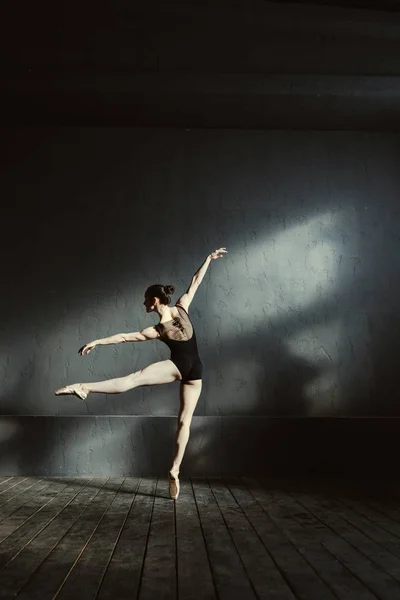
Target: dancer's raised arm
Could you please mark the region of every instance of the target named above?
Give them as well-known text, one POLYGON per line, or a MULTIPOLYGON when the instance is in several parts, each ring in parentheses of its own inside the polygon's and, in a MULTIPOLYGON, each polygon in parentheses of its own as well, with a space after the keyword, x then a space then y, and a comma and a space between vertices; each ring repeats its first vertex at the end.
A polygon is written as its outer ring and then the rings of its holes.
POLYGON ((211 261, 222 257, 227 252, 226 248, 220 248, 207 256, 205 260, 201 266, 195 273, 192 278, 191 282, 187 290, 178 300, 176 304, 182 305, 185 310, 189 310, 188 309, 199 286, 203 279, 206 272, 211 261))
POLYGON ((117 344, 127 342, 140 342, 150 340, 157 339, 160 335, 157 329, 154 326, 146 328, 139 332, 125 333, 120 333, 109 337, 96 340, 89 343, 80 348, 79 352, 81 355, 88 354, 95 346, 100 345, 117 344))

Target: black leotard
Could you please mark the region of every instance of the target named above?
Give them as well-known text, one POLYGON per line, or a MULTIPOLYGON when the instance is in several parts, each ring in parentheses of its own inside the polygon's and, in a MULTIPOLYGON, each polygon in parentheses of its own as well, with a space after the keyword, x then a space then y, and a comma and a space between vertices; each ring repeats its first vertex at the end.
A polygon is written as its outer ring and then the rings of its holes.
POLYGON ((182 376, 182 382, 184 383, 190 380, 202 379, 202 364, 198 352, 196 337, 195 332, 187 312, 181 305, 176 304, 179 313, 179 317, 155 326, 160 335, 160 340, 167 344, 171 351, 171 359, 177 367, 182 376))

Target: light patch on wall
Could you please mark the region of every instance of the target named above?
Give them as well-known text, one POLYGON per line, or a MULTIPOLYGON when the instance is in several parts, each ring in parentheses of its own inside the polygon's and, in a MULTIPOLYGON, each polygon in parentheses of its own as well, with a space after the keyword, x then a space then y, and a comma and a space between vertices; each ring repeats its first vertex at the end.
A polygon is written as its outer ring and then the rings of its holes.
POLYGON ((333 288, 338 272, 338 259, 336 251, 336 244, 333 240, 336 236, 337 217, 329 213, 323 216, 318 216, 311 219, 302 219, 295 225, 269 237, 261 247, 253 248, 250 253, 255 257, 251 262, 252 266, 249 270, 249 276, 252 277, 252 270, 261 282, 262 290, 265 294, 265 313, 270 316, 285 310, 297 310, 333 288), (262 268, 256 267, 257 257, 262 268))
POLYGON ((341 265, 353 252, 351 240, 347 233, 347 227, 352 227, 353 212, 330 212, 310 218, 303 217, 290 226, 285 223, 283 230, 275 231, 261 241, 257 239, 250 243, 245 240, 243 252, 238 246, 226 259, 226 268, 228 280, 232 283, 231 287, 216 283, 220 290, 216 290, 214 305, 217 309, 215 317, 218 321, 218 336, 222 342, 233 337, 249 333, 261 333, 267 321, 273 324, 275 319, 281 319, 298 314, 312 303, 331 297, 339 282, 341 265))
POLYGON ((289 351, 289 355, 313 368, 315 375, 311 381, 303 382, 302 393, 306 402, 307 414, 324 414, 333 413, 339 392, 338 374, 339 352, 343 335, 343 327, 337 313, 333 321, 329 307, 336 309, 335 293, 339 293, 353 267, 354 254, 357 254, 357 239, 350 235, 354 228, 355 210, 350 205, 343 209, 328 212, 309 218, 304 217, 298 218, 289 225, 285 222, 283 227, 262 240, 255 235, 252 242, 244 241, 244 252, 240 253, 238 247, 228 258, 226 269, 229 280, 236 283, 230 290, 230 298, 226 297, 226 290, 220 285, 225 297, 217 290, 218 313, 213 313, 216 324, 216 347, 222 356, 228 342, 234 338, 243 341, 244 337, 262 338, 270 333, 289 351), (308 326, 303 323, 311 318, 313 322, 320 318, 320 323, 308 326))

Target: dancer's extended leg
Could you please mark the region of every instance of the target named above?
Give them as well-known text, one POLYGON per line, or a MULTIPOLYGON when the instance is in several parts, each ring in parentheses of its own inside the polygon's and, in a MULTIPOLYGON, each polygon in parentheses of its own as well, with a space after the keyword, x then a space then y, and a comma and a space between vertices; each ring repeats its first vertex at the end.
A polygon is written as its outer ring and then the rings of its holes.
POLYGON ((180 410, 178 418, 178 426, 175 445, 175 453, 172 467, 169 474, 169 478, 170 496, 175 500, 179 494, 179 473, 180 467, 189 438, 191 421, 195 409, 202 389, 202 380, 194 380, 193 382, 181 383, 180 390, 180 410))
POLYGON ((116 394, 124 392, 139 386, 145 386, 169 383, 181 379, 181 375, 175 364, 170 360, 165 360, 150 365, 141 370, 123 377, 98 382, 80 383, 67 386, 61 388, 56 391, 56 395, 75 394, 81 398, 85 399, 89 392, 94 392, 110 394, 116 394))

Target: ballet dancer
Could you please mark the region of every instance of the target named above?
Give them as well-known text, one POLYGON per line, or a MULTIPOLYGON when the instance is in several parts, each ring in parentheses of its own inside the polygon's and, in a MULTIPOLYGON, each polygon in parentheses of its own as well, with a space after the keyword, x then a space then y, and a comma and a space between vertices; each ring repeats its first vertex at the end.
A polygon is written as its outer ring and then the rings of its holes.
POLYGON ((180 405, 173 463, 168 475, 170 497, 175 500, 178 498, 180 488, 179 479, 179 471, 189 437, 192 417, 202 389, 202 365, 198 352, 195 332, 188 314, 189 307, 198 288, 212 260, 222 258, 227 252, 226 248, 220 248, 207 256, 200 268, 196 271, 186 292, 181 296, 173 307, 169 306, 175 287, 171 285, 152 285, 145 291, 144 304, 147 313, 156 312, 160 318, 159 324, 133 333, 121 333, 85 344, 79 351, 82 356, 87 355, 98 345, 118 344, 124 342, 138 342, 159 339, 168 345, 171 351, 170 359, 154 363, 138 371, 122 377, 99 382, 71 384, 56 390, 55 395, 74 394, 84 400, 90 392, 113 394, 121 393, 137 387, 171 383, 180 380, 180 405))

